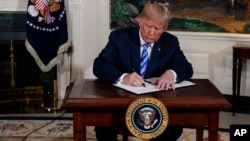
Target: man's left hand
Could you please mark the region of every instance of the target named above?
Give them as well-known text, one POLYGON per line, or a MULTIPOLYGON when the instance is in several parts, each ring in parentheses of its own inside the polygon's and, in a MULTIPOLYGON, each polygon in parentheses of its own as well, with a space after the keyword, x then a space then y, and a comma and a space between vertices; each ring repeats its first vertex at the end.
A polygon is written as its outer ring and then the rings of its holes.
POLYGON ((162 90, 166 90, 173 89, 174 91, 175 87, 175 83, 174 82, 175 76, 173 72, 169 70, 168 70, 160 76, 157 81, 152 82, 153 85, 157 85, 157 88, 162 90))

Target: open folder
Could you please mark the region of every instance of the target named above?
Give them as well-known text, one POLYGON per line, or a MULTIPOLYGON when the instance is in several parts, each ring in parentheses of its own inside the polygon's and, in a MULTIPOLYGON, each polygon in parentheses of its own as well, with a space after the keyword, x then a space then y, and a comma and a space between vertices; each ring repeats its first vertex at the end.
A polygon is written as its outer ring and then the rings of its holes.
MULTIPOLYGON (((115 84, 113 84, 113 85, 122 89, 126 90, 135 94, 144 94, 154 92, 161 91, 161 90, 156 88, 156 86, 151 84, 150 81, 151 83, 153 79, 146 79, 145 82, 145 87, 143 86, 144 87, 139 87, 129 86, 121 83, 115 84)), ((175 88, 187 87, 188 86, 196 85, 196 84, 190 81, 186 80, 183 81, 178 83, 175 83, 175 88)))

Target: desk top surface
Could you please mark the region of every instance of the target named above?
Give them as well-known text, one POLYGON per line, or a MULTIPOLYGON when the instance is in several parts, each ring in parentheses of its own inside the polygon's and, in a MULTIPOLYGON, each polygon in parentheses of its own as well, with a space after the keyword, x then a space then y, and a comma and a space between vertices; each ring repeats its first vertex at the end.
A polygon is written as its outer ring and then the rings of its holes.
POLYGON ((232 105, 228 102, 216 87, 207 79, 191 79, 192 82, 196 83, 196 85, 187 87, 179 88, 175 90, 163 91, 145 94, 141 95, 137 95, 116 87, 110 84, 107 84, 97 79, 87 79, 83 80, 77 80, 72 83, 67 89, 65 97, 62 108, 74 110, 81 109, 107 109, 111 108, 116 109, 126 108, 131 102, 140 97, 153 97, 158 99, 164 103, 168 108, 171 108, 178 109, 176 108, 187 109, 193 108, 198 109, 214 109, 218 110, 231 109, 232 105))
POLYGON ((250 50, 250 42, 246 41, 240 41, 239 43, 238 41, 236 45, 234 45, 234 48, 244 48, 248 49, 249 48, 250 50))

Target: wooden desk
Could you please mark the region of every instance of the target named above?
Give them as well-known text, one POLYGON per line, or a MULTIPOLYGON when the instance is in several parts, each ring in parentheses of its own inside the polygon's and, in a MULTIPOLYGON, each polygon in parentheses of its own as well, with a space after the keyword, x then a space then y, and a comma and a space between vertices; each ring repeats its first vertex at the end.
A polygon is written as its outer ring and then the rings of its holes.
MULTIPOLYGON (((111 126, 109 125, 118 126, 125 126, 125 112, 130 103, 139 97, 145 97, 152 96, 162 101, 167 107, 169 114, 169 121, 168 125, 181 126, 188 126, 203 127, 208 125, 209 141, 216 141, 218 137, 218 132, 219 112, 220 110, 232 108, 231 104, 227 101, 214 85, 208 79, 191 80, 198 85, 178 89, 171 91, 164 91, 143 95, 135 95, 111 85, 106 84, 99 80, 88 80, 76 82, 68 87, 62 108, 70 110, 73 112, 73 119, 74 141, 86 141, 86 126, 111 126)), ((197 134, 197 140, 202 141, 203 130, 197 134)))
POLYGON ((250 44, 249 47, 239 46, 234 46, 233 49, 233 79, 232 83, 233 87, 233 95, 232 100, 234 108, 233 113, 234 116, 235 114, 235 110, 237 107, 239 103, 240 90, 241 82, 241 78, 242 64, 242 60, 250 59, 250 44))

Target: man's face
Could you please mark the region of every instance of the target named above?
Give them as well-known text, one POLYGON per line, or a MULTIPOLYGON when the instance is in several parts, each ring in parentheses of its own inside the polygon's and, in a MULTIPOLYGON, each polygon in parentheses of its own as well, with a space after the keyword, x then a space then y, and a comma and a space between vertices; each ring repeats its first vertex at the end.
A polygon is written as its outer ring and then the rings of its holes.
POLYGON ((165 28, 165 24, 157 21, 151 20, 149 20, 145 18, 140 18, 139 20, 139 24, 141 32, 141 35, 145 42, 149 43, 153 43, 157 41, 160 37, 163 32, 164 32, 165 28))

